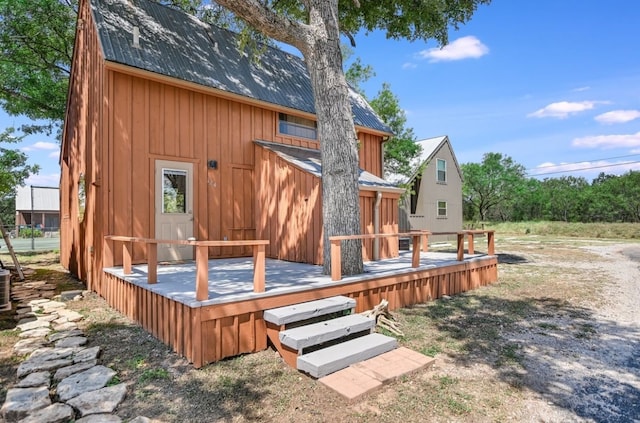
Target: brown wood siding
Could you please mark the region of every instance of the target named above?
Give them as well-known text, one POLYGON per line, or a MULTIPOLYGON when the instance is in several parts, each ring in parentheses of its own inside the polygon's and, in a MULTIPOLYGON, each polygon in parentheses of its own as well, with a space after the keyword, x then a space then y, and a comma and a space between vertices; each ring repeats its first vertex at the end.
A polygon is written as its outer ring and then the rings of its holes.
POLYGON ((382 137, 375 135, 362 132, 358 132, 359 146, 359 167, 379 177, 383 177, 382 166, 382 137))
POLYGON ((229 357, 245 353, 256 352, 267 348, 266 324, 262 317, 264 310, 337 295, 345 295, 356 299, 356 313, 371 309, 383 299, 389 300, 389 309, 393 310, 478 288, 497 281, 497 257, 488 258, 399 275, 383 277, 345 284, 336 284, 308 291, 256 298, 251 300, 191 308, 132 284, 110 274, 102 274, 107 288, 102 294, 108 303, 131 319, 141 324, 144 328, 179 354, 184 356, 197 367, 229 357))
POLYGON ((81 2, 79 10, 79 24, 76 31, 77 41, 75 48, 69 90, 69 99, 63 135, 63 144, 61 174, 61 233, 60 258, 62 265, 87 283, 90 289, 94 280, 100 281, 102 276, 101 261, 101 244, 102 232, 99 222, 103 213, 100 191, 102 186, 101 167, 97 156, 101 148, 99 140, 103 109, 103 60, 92 16, 86 2, 81 2), (78 186, 80 175, 84 176, 86 198, 84 220, 79 220, 78 186))
POLYGON ((256 206, 257 238, 268 239, 270 243, 266 251, 267 257, 291 261, 322 264, 321 191, 320 179, 291 165, 272 152, 256 145, 255 150, 257 164, 256 171, 258 175, 256 206))

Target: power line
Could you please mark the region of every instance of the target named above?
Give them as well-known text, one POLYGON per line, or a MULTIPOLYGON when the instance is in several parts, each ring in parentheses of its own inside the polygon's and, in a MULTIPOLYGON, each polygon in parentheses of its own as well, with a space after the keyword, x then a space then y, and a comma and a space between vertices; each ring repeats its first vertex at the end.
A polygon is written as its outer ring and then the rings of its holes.
MULTIPOLYGON (((636 154, 631 154, 627 155, 605 158, 590 160, 588 161, 590 162, 606 160, 610 160, 624 158, 639 156, 640 156, 640 153, 634 153, 636 154)), ((544 166, 540 168, 536 168, 539 169, 546 169, 550 168, 563 167, 568 165, 584 163, 586 161, 582 160, 584 161, 565 163, 556 165, 544 166)), ((527 171, 533 171, 537 169, 535 169, 527 169, 527 171)))
MULTIPOLYGON (((529 173, 525 176, 541 176, 562 173, 577 172, 589 170, 605 168, 614 167, 625 165, 636 164, 640 163, 640 160, 636 161, 624 162, 620 163, 603 165, 593 166, 577 169, 562 170, 543 173, 531 174, 529 173)), ((582 162, 578 162, 576 163, 570 163, 563 165, 558 166, 564 166, 572 164, 578 164, 582 162)), ((557 166, 549 166, 552 167, 559 167, 557 166)), ((605 158, 601 160, 606 160, 605 158)))

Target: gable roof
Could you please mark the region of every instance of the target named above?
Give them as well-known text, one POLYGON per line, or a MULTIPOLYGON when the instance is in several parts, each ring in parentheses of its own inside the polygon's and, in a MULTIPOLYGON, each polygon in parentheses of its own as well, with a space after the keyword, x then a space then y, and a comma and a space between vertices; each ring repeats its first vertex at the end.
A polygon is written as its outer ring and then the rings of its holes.
MULTIPOLYGON (((322 173, 321 154, 319 150, 312 149, 262 141, 255 141, 256 144, 264 148, 273 152, 285 161, 314 176, 320 178, 322 173)), ((399 188, 394 184, 376 176, 360 168, 358 183, 360 189, 375 191, 379 191, 396 192, 401 193, 406 190, 399 188)))
MULTIPOLYGON (((148 0, 89 0, 92 10, 105 60, 125 65, 232 93, 279 106, 315 114, 312 86, 304 61, 299 57, 268 46, 256 63, 247 53, 239 51, 238 34, 202 22, 196 18, 180 11, 148 0), (137 26, 139 33, 139 46, 133 46, 134 30, 137 26)), ((390 134, 391 130, 376 114, 366 101, 353 89, 349 88, 355 125, 390 134)))
MULTIPOLYGON (((447 135, 442 136, 434 137, 418 141, 417 142, 422 148, 422 152, 419 161, 420 166, 421 164, 428 163, 435 158, 438 152, 445 146, 449 149, 457 171, 462 180, 462 173, 450 142, 447 135)), ((414 179, 416 175, 413 175, 410 180, 414 179)))

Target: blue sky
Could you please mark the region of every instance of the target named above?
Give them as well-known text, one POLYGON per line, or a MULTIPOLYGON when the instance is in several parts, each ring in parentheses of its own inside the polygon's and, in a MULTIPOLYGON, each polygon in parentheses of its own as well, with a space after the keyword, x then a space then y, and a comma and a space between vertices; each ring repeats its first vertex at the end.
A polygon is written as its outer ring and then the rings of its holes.
MULTIPOLYGON (((357 34, 354 55, 375 68, 376 76, 364 85, 367 95, 372 98, 384 82, 388 82, 407 114, 408 123, 419 139, 448 134, 460 163, 480 162, 484 153, 498 152, 508 155, 527 168, 530 175, 547 174, 539 177, 583 176, 590 180, 600 172, 620 174, 632 169, 640 169, 640 2, 633 0, 614 0, 610 2, 591 0, 494 0, 489 6, 481 6, 469 23, 450 33, 450 45, 441 50, 434 42, 414 42, 387 40, 383 33, 357 34)), ((30 184, 56 186, 59 178, 57 142, 42 136, 32 136, 20 145, 28 154, 31 162, 41 164, 41 173, 29 179, 30 184)), ((9 117, 0 112, 0 128, 24 123, 24 119, 9 117)))

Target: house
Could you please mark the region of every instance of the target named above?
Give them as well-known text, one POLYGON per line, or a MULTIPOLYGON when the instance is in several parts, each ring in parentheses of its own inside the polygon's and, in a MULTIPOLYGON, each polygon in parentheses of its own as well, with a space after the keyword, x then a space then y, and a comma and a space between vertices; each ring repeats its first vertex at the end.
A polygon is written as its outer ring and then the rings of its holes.
MULTIPOLYGON (((322 264, 321 164, 312 90, 304 62, 298 57, 269 46, 257 61, 238 49, 238 37, 235 33, 206 24, 191 16, 148 0, 81 0, 80 5, 61 155, 61 263, 100 294, 103 263, 123 264, 120 256, 113 257, 104 240, 106 234, 157 239, 240 240, 269 240, 266 255, 270 258, 313 264, 322 264)), ((382 144, 392 133, 359 94, 351 90, 352 107, 360 149, 360 201, 362 233, 397 232, 398 203, 402 190, 382 179, 382 144)), ((364 240, 364 259, 398 256, 397 242, 364 240)), ((193 258, 193 248, 177 245, 158 246, 159 261, 187 260, 193 258)), ((209 258, 250 256, 250 250, 242 247, 210 247, 209 258)), ((134 263, 144 258, 144 247, 137 244, 132 251, 134 263)))
MULTIPOLYGON (((462 187, 462 174, 448 136, 441 136, 418 141, 423 150, 419 160, 418 170, 406 183, 410 188, 410 195, 405 196, 401 202, 400 221, 400 230, 404 232, 412 230, 428 230, 434 232, 455 232, 463 230, 462 187)), ((448 235, 435 235, 430 237, 430 241, 437 241, 456 238, 455 234, 448 235)))
POLYGON ((37 228, 45 232, 58 232, 60 225, 60 192, 58 187, 32 186, 24 186, 16 188, 16 215, 15 222, 17 235, 21 227, 30 227, 37 228))

